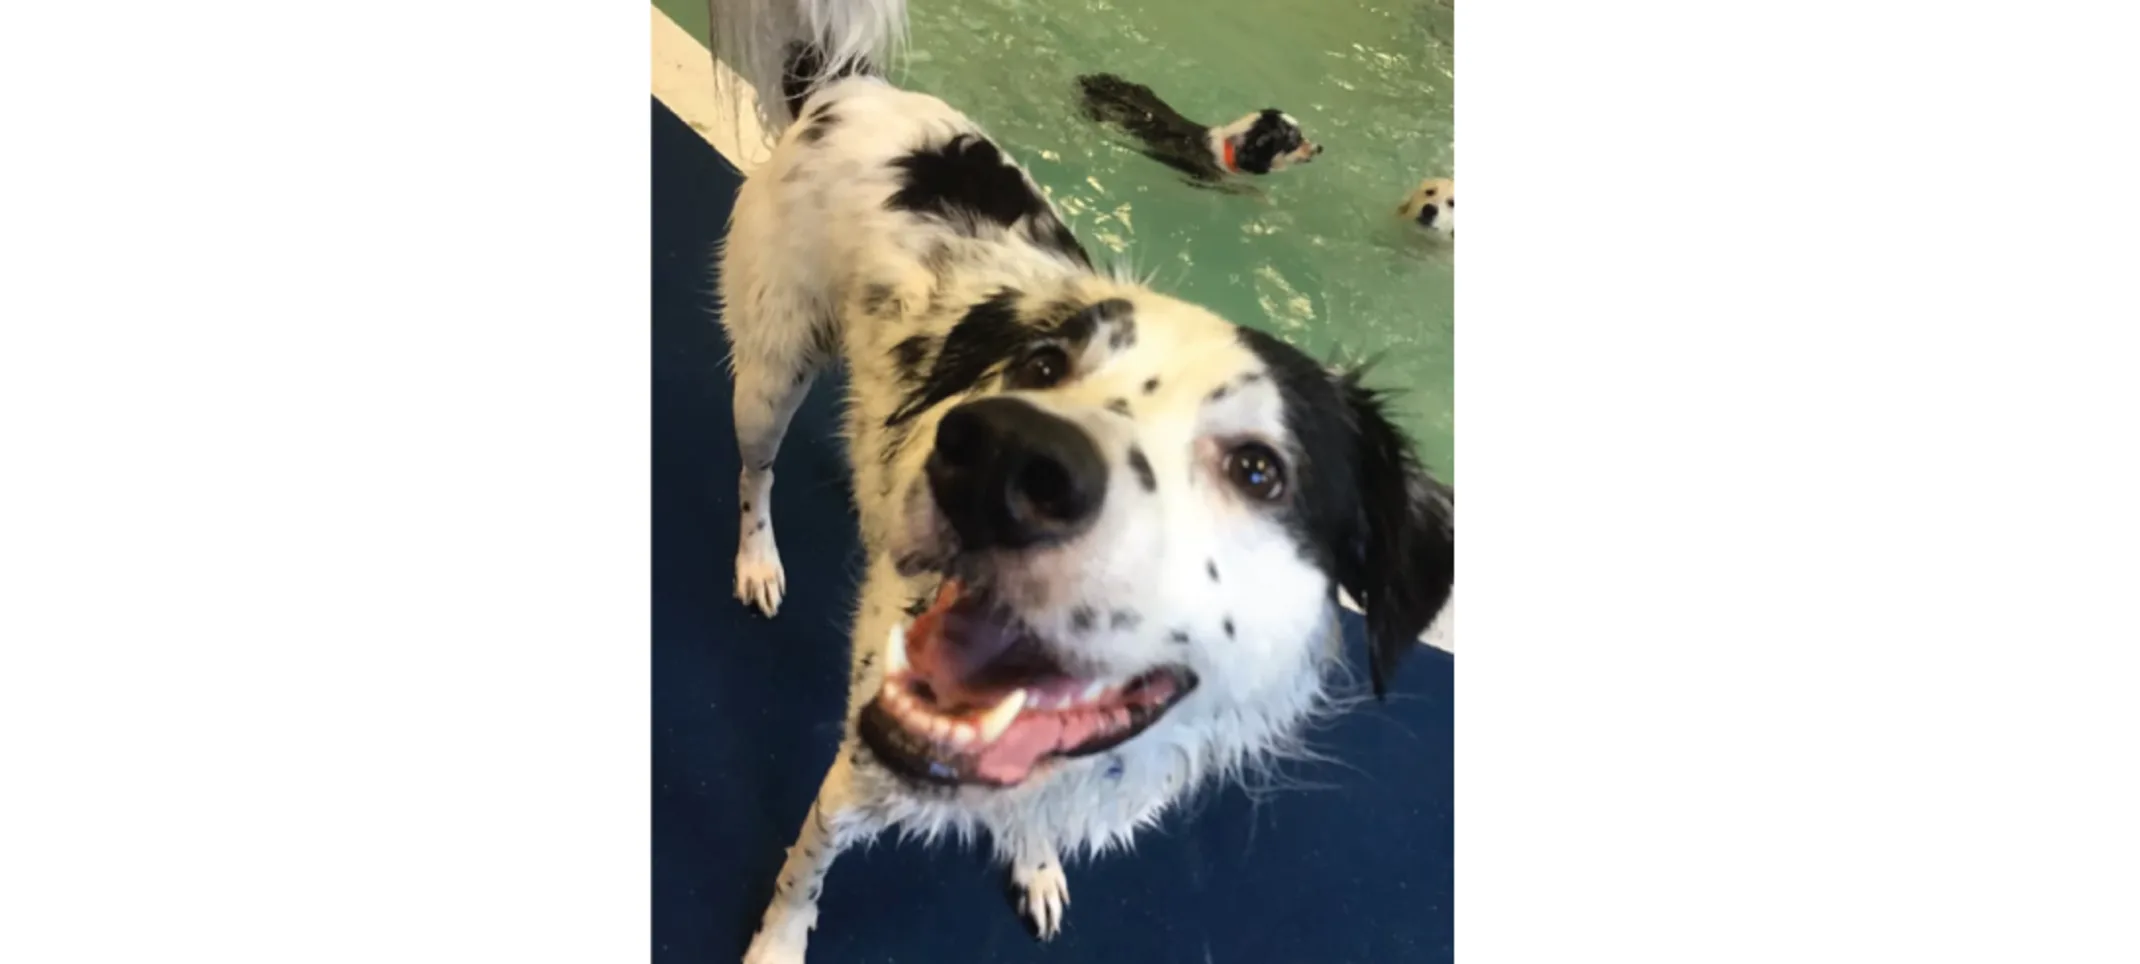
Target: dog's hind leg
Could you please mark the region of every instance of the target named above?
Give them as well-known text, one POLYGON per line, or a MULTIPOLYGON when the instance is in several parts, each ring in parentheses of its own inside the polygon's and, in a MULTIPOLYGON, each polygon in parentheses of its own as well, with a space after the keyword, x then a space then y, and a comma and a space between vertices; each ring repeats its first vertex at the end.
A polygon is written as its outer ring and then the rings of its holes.
POLYGON ((876 818, 861 810, 850 755, 856 750, 844 744, 824 780, 795 844, 789 848, 776 885, 774 896, 744 957, 744 964, 802 964, 809 933, 815 926, 823 880, 833 861, 844 849, 872 837, 881 827, 876 818))
POLYGON ((1013 838, 1005 849, 1009 855, 1012 899, 1020 915, 1025 918, 1039 940, 1051 940, 1060 930, 1069 899, 1066 874, 1058 852, 1052 843, 1038 837, 1013 838))
POLYGON ((776 614, 785 592, 785 576, 774 533, 771 506, 774 464, 787 429, 820 370, 833 362, 837 345, 832 314, 783 286, 745 284, 738 297, 726 298, 723 321, 730 335, 734 374, 733 415, 741 466, 739 485, 739 527, 734 586, 735 597, 769 617, 776 614))

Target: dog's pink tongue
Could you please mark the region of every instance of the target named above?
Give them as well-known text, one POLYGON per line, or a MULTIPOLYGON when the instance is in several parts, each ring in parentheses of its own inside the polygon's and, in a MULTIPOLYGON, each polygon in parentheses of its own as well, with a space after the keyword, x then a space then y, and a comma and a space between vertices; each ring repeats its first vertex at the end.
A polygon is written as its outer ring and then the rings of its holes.
MULTIPOLYGON (((1023 715, 996 741, 980 750, 975 757, 974 768, 978 775, 1000 784, 1015 784, 1025 779, 1039 762, 1050 754, 1081 745, 1103 729, 1110 722, 1103 716, 1108 710, 1088 710, 1030 713, 1023 715)), ((1126 716, 1114 723, 1126 724, 1126 716)))
POLYGON ((985 617, 956 607, 962 594, 957 580, 947 580, 932 605, 915 619, 907 634, 908 665, 933 688, 938 704, 947 707, 992 705, 1008 691, 983 685, 977 680, 981 670, 1005 652, 1018 638, 1015 631, 985 617))

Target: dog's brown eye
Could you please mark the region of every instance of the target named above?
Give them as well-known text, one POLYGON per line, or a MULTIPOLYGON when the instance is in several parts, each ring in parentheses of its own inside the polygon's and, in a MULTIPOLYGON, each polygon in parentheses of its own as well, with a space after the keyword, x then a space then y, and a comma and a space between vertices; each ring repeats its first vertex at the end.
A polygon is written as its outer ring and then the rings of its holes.
POLYGON ((1453 209, 1454 201, 1453 196, 1444 201, 1444 205, 1448 208, 1453 209))
POLYGON ((1051 345, 1035 349, 1018 362, 1009 374, 1007 381, 1010 388, 1018 390, 1030 390, 1050 387, 1060 382, 1067 376, 1069 369, 1069 359, 1061 349, 1051 345))
POLYGON ((1229 479, 1243 492, 1253 498, 1266 501, 1276 500, 1285 493, 1285 482, 1283 465, 1276 453, 1262 443, 1246 443, 1235 448, 1226 455, 1224 467, 1229 479))

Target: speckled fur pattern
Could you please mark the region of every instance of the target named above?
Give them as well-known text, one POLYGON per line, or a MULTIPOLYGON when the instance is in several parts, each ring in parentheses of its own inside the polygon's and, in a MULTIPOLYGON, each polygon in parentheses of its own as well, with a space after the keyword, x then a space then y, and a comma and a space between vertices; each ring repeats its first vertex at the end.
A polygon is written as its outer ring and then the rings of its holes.
MULTIPOLYGON (((744 182, 720 257, 721 318, 731 344, 737 442, 742 458, 735 595, 745 604, 774 617, 787 584, 772 523, 774 465, 790 420, 819 373, 843 363, 849 375, 844 424, 866 565, 854 619, 845 737, 782 869, 747 963, 800 963, 827 869, 843 849, 886 832, 924 839, 986 840, 1009 869, 1020 910, 1043 939, 1061 927, 1068 893, 1062 860, 1120 850, 1194 791, 1303 750, 1302 726, 1331 703, 1325 685, 1342 667, 1335 590, 1349 544, 1330 535, 1368 521, 1353 481, 1365 461, 1333 438, 1301 438, 1303 424, 1351 439, 1381 415, 1343 380, 1280 344, 1092 263, 1037 187, 972 121, 941 101, 864 75, 829 79, 802 99, 769 160, 744 182), (1070 542, 981 558, 1001 599, 1071 667, 1095 678, 1123 678, 1164 664, 1192 667, 1201 684, 1140 735, 1092 756, 1051 761, 1015 787, 947 787, 914 783, 881 765, 857 736, 857 720, 883 684, 887 649, 941 580, 946 529, 923 478, 936 424, 948 410, 972 398, 1006 393, 1004 370, 1034 340, 1066 347, 1076 374, 1059 385, 1013 394, 1086 432, 1109 460, 1107 499, 1089 528, 1070 542), (1254 504, 1227 482, 1228 447, 1245 438, 1267 443, 1293 460, 1298 495, 1283 505, 1254 504)), ((1403 519, 1377 521, 1452 543, 1447 492, 1423 476, 1384 487, 1418 506, 1403 519)), ((1446 574, 1420 576, 1440 591, 1408 631, 1415 636, 1447 598, 1446 574)), ((1403 475, 1410 455, 1391 446, 1386 469, 1403 475)), ((1367 605, 1413 594, 1372 591, 1367 605)))

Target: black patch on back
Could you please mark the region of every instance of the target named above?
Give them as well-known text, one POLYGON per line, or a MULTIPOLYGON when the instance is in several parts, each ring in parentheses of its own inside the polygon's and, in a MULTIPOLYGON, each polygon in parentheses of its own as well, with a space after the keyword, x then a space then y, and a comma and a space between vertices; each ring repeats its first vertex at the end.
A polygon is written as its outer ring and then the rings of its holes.
POLYGON ((1026 218, 1023 234, 1036 245, 1061 253, 1088 269, 1092 263, 1084 250, 1020 170, 1011 165, 994 143, 974 133, 959 134, 940 146, 913 151, 891 162, 901 172, 900 187, 887 201, 885 207, 938 218, 973 237, 983 223, 1007 230, 1026 218))
POLYGON ((1146 457, 1139 447, 1132 446, 1128 452, 1127 459, 1128 463, 1137 476, 1141 487, 1148 492, 1156 492, 1156 480, 1154 472, 1146 457))
POLYGON ((1016 305, 1020 292, 1006 288, 985 301, 973 306, 948 334, 927 376, 910 390, 900 406, 885 421, 886 428, 901 424, 943 401, 977 386, 993 367, 1010 358, 1033 337, 1033 332, 1018 320, 1016 305))

